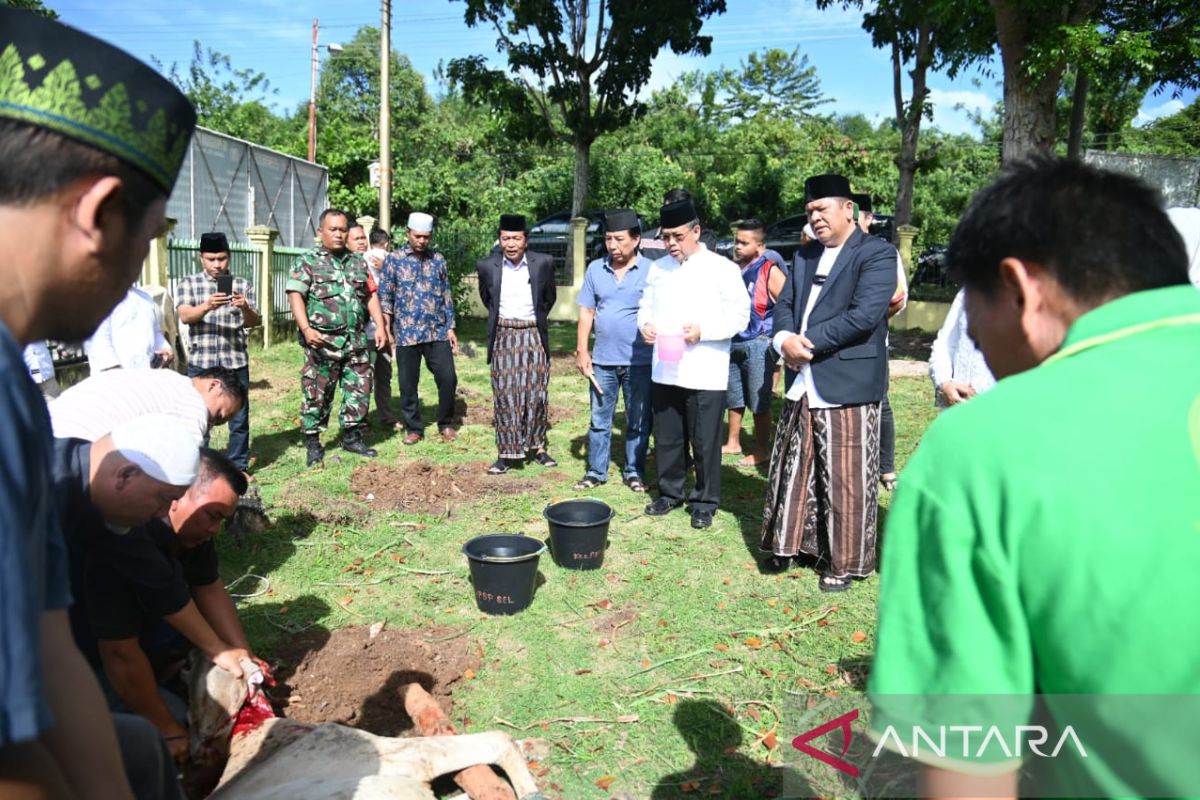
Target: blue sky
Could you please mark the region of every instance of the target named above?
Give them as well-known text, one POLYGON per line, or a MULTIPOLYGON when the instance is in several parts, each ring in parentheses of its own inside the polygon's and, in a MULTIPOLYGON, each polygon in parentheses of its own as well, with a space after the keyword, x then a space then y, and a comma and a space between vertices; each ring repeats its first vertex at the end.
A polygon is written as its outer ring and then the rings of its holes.
MULTIPOLYGON (((379 24, 379 0, 342 0, 336 4, 311 0, 172 0, 46 0, 66 22, 105 39, 146 60, 153 55, 166 64, 190 62, 193 39, 231 56, 235 67, 264 71, 277 91, 275 105, 289 109, 308 99, 312 18, 320 18, 320 43, 346 42, 362 24, 379 24)), ((685 70, 735 66, 751 52, 765 47, 800 48, 816 66, 824 93, 835 101, 822 109, 836 114, 861 113, 876 120, 893 114, 889 53, 872 47, 869 36, 861 28, 861 13, 817 9, 813 0, 728 0, 729 12, 706 22, 704 32, 714 37, 712 54, 706 58, 684 58, 665 52, 656 60, 650 89, 666 86, 685 70)), ((487 29, 468 29, 463 20, 464 3, 447 0, 393 0, 393 47, 406 55, 426 77, 429 91, 436 91, 431 76, 439 61, 474 54, 494 55, 495 34, 487 29)), ((941 74, 930 78, 935 125, 950 132, 974 132, 963 109, 989 108, 1002 96, 998 61, 990 79, 975 71, 952 80, 941 74)), ((1137 123, 1180 110, 1196 96, 1190 92, 1179 101, 1166 93, 1146 98, 1137 123)))

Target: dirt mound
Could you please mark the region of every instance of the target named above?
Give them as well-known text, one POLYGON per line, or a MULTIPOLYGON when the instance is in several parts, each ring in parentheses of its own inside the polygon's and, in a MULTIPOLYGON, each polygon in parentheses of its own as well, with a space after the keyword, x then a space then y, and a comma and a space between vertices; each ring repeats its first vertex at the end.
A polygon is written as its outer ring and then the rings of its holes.
POLYGON ((482 461, 447 466, 434 464, 426 459, 397 465, 370 463, 355 469, 350 486, 358 498, 374 497, 369 502, 377 509, 391 509, 408 513, 447 515, 460 505, 491 497, 521 493, 538 488, 545 474, 532 478, 517 477, 512 474, 493 476, 486 474, 488 463, 482 461))
POLYGON ((451 691, 468 670, 477 670, 482 660, 478 642, 449 628, 425 628, 418 630, 383 630, 372 640, 366 627, 351 627, 332 632, 312 631, 287 639, 276 648, 275 655, 281 665, 276 671, 278 685, 268 693, 287 718, 313 723, 336 722, 387 737, 412 733, 412 721, 407 717, 398 689, 408 683, 417 682, 433 695, 448 716, 451 712, 451 691))

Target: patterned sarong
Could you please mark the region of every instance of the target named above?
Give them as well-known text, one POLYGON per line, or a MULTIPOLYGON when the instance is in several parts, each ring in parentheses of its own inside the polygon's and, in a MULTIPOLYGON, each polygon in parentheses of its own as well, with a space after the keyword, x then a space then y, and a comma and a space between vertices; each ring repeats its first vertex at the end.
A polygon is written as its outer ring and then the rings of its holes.
POLYGON ((529 452, 545 449, 548 424, 548 391, 549 367, 547 355, 543 348, 535 321, 499 319, 492 354, 491 374, 494 405, 494 422, 498 454, 503 459, 524 459, 529 452))
POLYGON ((760 549, 780 556, 808 555, 817 558, 835 577, 866 577, 876 568, 877 502, 880 407, 879 403, 826 409, 809 409, 807 397, 785 403, 777 428, 770 466, 760 549))

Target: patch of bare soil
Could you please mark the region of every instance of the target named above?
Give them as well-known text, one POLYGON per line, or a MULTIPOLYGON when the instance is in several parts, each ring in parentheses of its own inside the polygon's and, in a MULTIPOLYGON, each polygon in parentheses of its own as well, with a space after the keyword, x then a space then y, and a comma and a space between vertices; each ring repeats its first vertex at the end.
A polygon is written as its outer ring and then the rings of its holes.
MULTIPOLYGON (((459 386, 456 392, 455 407, 455 418, 465 425, 480 425, 491 428, 494 424, 493 402, 491 396, 484 396, 469 387, 459 386)), ((549 423, 551 427, 561 422, 568 421, 577 417, 578 413, 568 408, 551 404, 549 411, 549 423)))
POLYGON ((357 498, 373 496, 372 507, 411 513, 446 515, 460 505, 487 498, 536 490, 547 475, 541 474, 530 478, 518 477, 510 473, 496 477, 486 474, 487 462, 474 462, 456 465, 440 465, 424 460, 394 465, 372 463, 361 466, 352 474, 351 487, 357 498))
POLYGON ((932 344, 936 337, 936 332, 929 332, 916 328, 904 330, 894 330, 889 332, 890 358, 895 359, 905 359, 927 361, 930 356, 932 344))
POLYGON ((277 686, 269 691, 269 696, 287 718, 312 723, 336 722, 383 736, 412 735, 412 722, 405 711, 399 688, 414 681, 424 687, 450 717, 452 691, 468 671, 477 670, 481 663, 481 649, 475 640, 449 628, 425 628, 418 630, 383 630, 372 640, 367 627, 350 627, 331 632, 311 631, 285 640, 275 649, 277 686))

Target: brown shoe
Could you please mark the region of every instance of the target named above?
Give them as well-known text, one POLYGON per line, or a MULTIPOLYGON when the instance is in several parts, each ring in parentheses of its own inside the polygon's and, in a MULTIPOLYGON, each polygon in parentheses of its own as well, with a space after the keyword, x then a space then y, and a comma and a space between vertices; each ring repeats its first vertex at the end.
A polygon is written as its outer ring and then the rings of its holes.
POLYGON ((450 427, 446 427, 441 429, 440 433, 444 441, 449 442, 453 442, 458 438, 458 434, 456 430, 450 427))
POLYGON ((409 445, 413 445, 419 442, 424 438, 422 434, 415 432, 410 432, 405 437, 402 444, 409 445))

